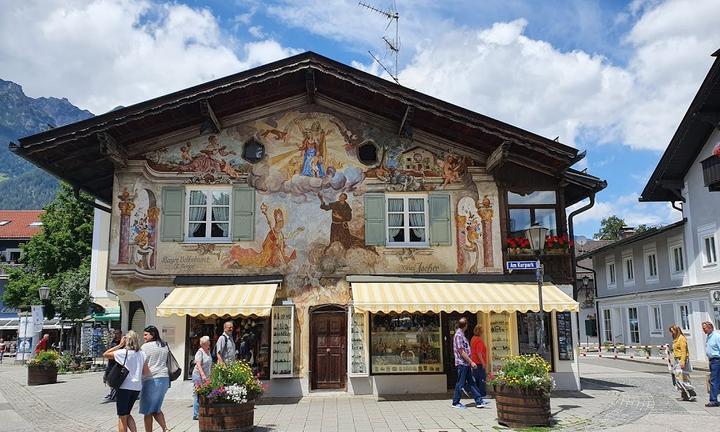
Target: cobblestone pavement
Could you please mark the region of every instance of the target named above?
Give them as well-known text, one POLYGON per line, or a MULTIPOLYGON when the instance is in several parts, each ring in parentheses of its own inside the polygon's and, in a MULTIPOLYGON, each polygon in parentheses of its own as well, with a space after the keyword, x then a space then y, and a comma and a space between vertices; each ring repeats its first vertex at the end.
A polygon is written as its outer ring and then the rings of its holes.
MULTIPOLYGON (((699 389, 698 402, 679 402, 671 386, 668 370, 658 366, 605 359, 583 359, 581 365, 584 391, 580 392, 555 392, 551 406, 557 422, 553 430, 580 431, 612 430, 637 432, 662 430, 679 431, 705 431, 720 430, 720 409, 708 409, 703 406, 707 396, 703 388, 699 389)), ((484 409, 476 409, 470 402, 465 410, 450 408, 449 395, 374 399, 370 397, 355 397, 319 394, 297 400, 264 399, 256 408, 255 417, 258 431, 318 432, 371 431, 488 431, 505 429, 497 425, 494 403, 484 409)), ((0 430, 9 432, 50 431, 116 431, 115 404, 102 402, 107 390, 102 384, 100 373, 59 376, 60 382, 53 385, 29 387, 25 386, 26 372, 21 366, 0 365, 0 430)), ((191 403, 189 399, 167 399, 163 408, 172 431, 197 431, 197 423, 191 419, 191 403)), ((134 416, 141 421, 136 407, 134 416)), ((705 373, 697 373, 698 382, 705 373)))

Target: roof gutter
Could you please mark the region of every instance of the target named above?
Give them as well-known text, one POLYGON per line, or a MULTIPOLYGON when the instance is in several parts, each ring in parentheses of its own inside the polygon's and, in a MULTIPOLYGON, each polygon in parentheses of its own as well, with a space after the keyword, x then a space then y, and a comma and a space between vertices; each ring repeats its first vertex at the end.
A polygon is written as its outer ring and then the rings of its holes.
POLYGON ((110 214, 112 213, 112 209, 97 203, 93 200, 88 200, 84 198, 80 195, 80 191, 79 187, 73 186, 74 195, 77 201, 91 206, 95 208, 110 214))
POLYGON ((575 255, 574 232, 574 217, 592 208, 595 204, 595 194, 594 192, 589 195, 590 200, 588 204, 572 212, 568 217, 568 229, 569 239, 573 241, 573 245, 571 249, 571 260, 573 283, 573 299, 577 301, 577 289, 576 285, 577 273, 576 268, 577 260, 575 255))

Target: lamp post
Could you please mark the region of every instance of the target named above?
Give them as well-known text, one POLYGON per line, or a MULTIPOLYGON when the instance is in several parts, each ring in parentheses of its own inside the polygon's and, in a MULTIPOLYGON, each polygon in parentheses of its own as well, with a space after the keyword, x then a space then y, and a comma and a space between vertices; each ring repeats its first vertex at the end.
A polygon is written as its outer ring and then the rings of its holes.
MULTIPOLYGON (((31 336, 29 346, 27 346, 28 333, 27 330, 28 326, 28 322, 33 316, 32 310, 36 307, 34 305, 30 307, 31 311, 30 315, 25 311, 24 329, 23 334, 22 358, 23 364, 27 361, 28 355, 32 353, 33 342, 33 338, 31 336), (30 352, 27 351, 28 348, 30 352)), ((41 302, 47 300, 49 297, 50 288, 46 286, 41 286, 38 290, 38 294, 41 302)), ((43 315, 43 308, 41 303, 40 308, 40 312, 41 320, 43 315)), ((37 332, 35 328, 35 322, 33 322, 33 334, 37 332)), ((40 332, 42 332, 42 320, 41 325, 40 332)))
POLYGON ((545 329, 543 303, 542 289, 543 285, 543 276, 544 272, 542 260, 544 253, 548 229, 538 224, 534 224, 525 231, 525 235, 535 256, 537 262, 536 277, 538 286, 539 316, 540 321, 539 344, 539 351, 542 357, 544 355, 545 347, 544 338, 545 329))

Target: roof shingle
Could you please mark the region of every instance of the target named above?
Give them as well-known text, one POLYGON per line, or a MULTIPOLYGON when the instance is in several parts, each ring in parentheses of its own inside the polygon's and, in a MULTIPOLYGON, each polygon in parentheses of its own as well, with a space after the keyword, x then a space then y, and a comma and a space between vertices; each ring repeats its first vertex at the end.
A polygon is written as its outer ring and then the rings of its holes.
POLYGON ((43 226, 40 223, 40 216, 44 210, 0 210, 0 239, 28 239, 41 230, 43 226))

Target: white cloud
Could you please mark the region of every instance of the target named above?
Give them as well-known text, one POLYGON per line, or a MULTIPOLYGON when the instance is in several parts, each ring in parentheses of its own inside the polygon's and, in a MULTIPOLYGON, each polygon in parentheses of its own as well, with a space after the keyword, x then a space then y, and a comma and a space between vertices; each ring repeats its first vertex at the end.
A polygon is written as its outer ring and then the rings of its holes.
POLYGON ((45 1, 36 0, 6 4, 0 19, 0 76, 22 84, 29 95, 67 97, 75 104, 100 114, 119 105, 129 105, 289 56, 297 51, 282 46, 273 39, 241 44, 235 53, 231 48, 235 42, 223 34, 215 17, 207 9, 195 9, 179 4, 158 5, 149 1, 133 0, 99 0, 68 3, 60 0, 45 1))
MULTIPOLYGON (((634 194, 629 194, 616 197, 610 200, 598 200, 592 208, 578 215, 574 219, 574 224, 597 227, 602 219, 614 215, 619 217, 624 220, 627 225, 635 227, 642 224, 654 226, 664 225, 678 221, 682 218, 682 214, 671 207, 670 203, 642 203, 638 202, 638 195, 634 194)), ((568 214, 587 204, 589 200, 584 200, 568 208, 566 213, 568 214)))

